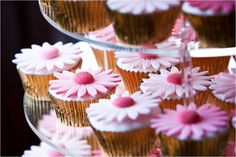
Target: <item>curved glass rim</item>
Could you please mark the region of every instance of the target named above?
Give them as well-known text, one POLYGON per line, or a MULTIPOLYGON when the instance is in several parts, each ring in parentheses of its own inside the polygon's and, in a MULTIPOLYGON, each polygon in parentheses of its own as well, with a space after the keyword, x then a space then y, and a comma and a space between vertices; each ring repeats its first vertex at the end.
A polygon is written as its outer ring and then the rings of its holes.
MULTIPOLYGON (((53 148, 57 150, 61 153, 65 155, 72 156, 78 156, 78 154, 71 153, 71 152, 62 147, 61 147, 55 143, 54 144, 51 140, 41 133, 40 132, 32 123, 28 115, 27 111, 27 107, 23 102, 24 113, 26 120, 29 126, 35 134, 39 137, 41 141, 45 142, 53 148)), ((24 98, 25 100, 25 95, 24 98)))

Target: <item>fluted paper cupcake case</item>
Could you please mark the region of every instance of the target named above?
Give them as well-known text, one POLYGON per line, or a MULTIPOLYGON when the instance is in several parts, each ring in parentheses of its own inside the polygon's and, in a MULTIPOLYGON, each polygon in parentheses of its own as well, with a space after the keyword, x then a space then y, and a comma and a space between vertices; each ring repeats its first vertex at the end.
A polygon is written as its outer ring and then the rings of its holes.
POLYGON ((50 18, 57 23, 61 27, 66 30, 70 32, 79 33, 85 33, 91 31, 97 30, 109 25, 110 23, 108 20, 107 13, 105 7, 105 1, 101 0, 96 0, 92 1, 90 0, 86 1, 82 0, 72 1, 64 1, 44 0, 40 0, 39 3, 42 11, 50 18))
POLYGON ((199 141, 192 141, 194 140, 184 141, 178 140, 173 137, 169 137, 164 135, 159 135, 159 137, 161 141, 161 149, 164 156, 223 156, 226 146, 229 133, 230 132, 225 132, 218 136, 213 138, 210 138, 199 141))
POLYGON ((221 108, 229 113, 233 110, 235 110, 236 104, 230 103, 225 102, 220 100, 217 98, 211 93, 208 95, 208 102, 214 104, 219 107, 221 108))
MULTIPOLYGON (((33 98, 31 99, 46 101, 50 101, 50 99, 48 93, 49 81, 54 79, 56 78, 52 75, 54 74, 44 75, 26 74, 18 70, 18 72, 20 76, 24 89, 27 94, 27 96, 33 98)), ((82 60, 80 60, 78 64, 76 66, 69 70, 70 71, 74 72, 77 68, 80 68, 82 64, 82 60)))
POLYGON ((148 14, 138 15, 133 15, 128 13, 124 14, 120 13, 117 11, 110 10, 107 6, 108 10, 108 11, 111 21, 114 22, 114 29, 118 37, 120 42, 127 43, 133 45, 137 45, 152 44, 157 43, 163 41, 168 38, 168 37, 171 33, 176 18, 177 18, 180 8, 179 6, 177 7, 173 7, 167 11, 157 12, 152 13, 148 14))
POLYGON ((103 98, 105 99, 110 97, 110 94, 114 93, 115 89, 112 89, 108 95, 90 100, 78 101, 68 101, 56 98, 56 97, 49 93, 49 94, 53 107, 54 108, 58 119, 60 119, 61 122, 64 123, 69 126, 80 127, 84 127, 89 126, 89 123, 87 118, 86 109, 92 103, 97 103, 99 99, 99 98, 103 98))
POLYGON ((52 108, 52 106, 51 101, 37 100, 33 98, 31 98, 26 92, 24 95, 24 101, 23 99, 24 104, 24 108, 25 108, 28 115, 28 117, 32 118, 31 119, 31 123, 32 122, 34 126, 37 126, 38 122, 42 117, 44 115, 49 113, 49 112, 52 108))
POLYGON ((214 75, 224 71, 226 69, 227 69, 229 62, 230 56, 225 56, 221 57, 206 57, 192 58, 192 63, 193 67, 200 67, 201 71, 208 71, 209 76, 210 75, 214 75))
POLYGON ((148 73, 142 72, 136 72, 124 70, 120 68, 116 65, 116 69, 117 71, 120 75, 121 76, 124 83, 125 87, 129 92, 130 93, 134 93, 138 91, 139 91, 140 84, 142 83, 142 79, 145 78, 147 78, 149 73, 147 72, 148 73))
POLYGON ((100 131, 92 127, 96 136, 97 136, 99 143, 102 147, 102 156, 107 157, 109 156, 114 157, 121 157, 146 156, 153 150, 155 149, 158 143, 158 139, 156 138, 155 131, 154 129, 147 127, 125 132, 112 132, 100 131))
POLYGON ((199 16, 186 13, 187 17, 190 21, 197 35, 202 47, 223 47, 221 48, 228 47, 234 47, 235 45, 235 11, 228 15, 210 16, 199 16))
MULTIPOLYGON (((194 103, 198 106, 202 106, 200 105, 204 104, 208 102, 208 97, 211 92, 208 90, 204 91, 201 91, 196 93, 193 98, 194 103)), ((168 108, 169 109, 174 109, 175 111, 177 104, 183 104, 183 99, 164 99, 166 100, 162 100, 160 104, 161 108, 164 109, 168 108)))

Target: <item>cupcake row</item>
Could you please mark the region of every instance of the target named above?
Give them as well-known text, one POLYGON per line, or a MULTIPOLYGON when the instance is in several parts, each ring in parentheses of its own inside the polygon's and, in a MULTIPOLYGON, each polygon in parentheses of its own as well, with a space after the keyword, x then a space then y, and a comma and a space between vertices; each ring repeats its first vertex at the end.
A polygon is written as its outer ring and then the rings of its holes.
MULTIPOLYGON (((188 155, 197 153, 204 155, 218 155, 222 153, 224 147, 218 143, 226 143, 229 133, 229 117, 227 113, 214 105, 208 104, 202 105, 198 108, 195 104, 191 104, 187 107, 181 106, 182 102, 176 102, 171 106, 172 110, 169 110, 163 105, 164 99, 170 100, 182 96, 184 92, 182 88, 181 74, 179 69, 173 66, 161 68, 155 73, 152 71, 136 71, 132 72, 123 70, 120 65, 117 70, 121 76, 115 74, 110 70, 83 70, 77 68, 70 71, 70 68, 57 71, 61 64, 60 61, 65 61, 62 68, 73 62, 75 67, 80 62, 73 60, 80 55, 74 53, 81 52, 77 44, 64 44, 73 49, 72 54, 68 53, 63 53, 63 46, 60 42, 53 45, 46 43, 41 47, 32 44, 32 49, 23 49, 21 54, 17 54, 14 62, 16 63, 22 79, 23 84, 26 89, 26 94, 36 99, 41 100, 42 96, 38 91, 42 91, 45 95, 44 100, 51 100, 57 115, 61 122, 65 123, 70 126, 91 126, 98 140, 104 154, 110 156, 141 156, 149 154, 159 143, 163 148, 164 155, 188 155), (126 87, 129 92, 123 92, 120 94, 112 94, 122 78, 126 87), (44 77, 52 74, 53 79, 34 79, 42 76, 44 77), (196 147, 188 148, 191 142, 200 150, 196 152, 191 151, 196 147), (136 73, 147 73, 150 78, 146 78, 136 73), (74 59, 66 59, 60 60, 60 57, 67 57, 67 55, 74 59), (131 88, 126 85, 135 83, 131 88), (135 80, 139 80, 141 84, 136 84, 135 80), (139 85, 143 92, 139 92, 139 85), (174 113, 170 116, 168 113, 174 113), (127 79, 124 75, 128 75, 127 79), (30 77, 23 77, 30 75, 30 77)), ((215 95, 219 94, 223 100, 234 100, 235 92, 234 83, 235 76, 226 73, 222 73, 214 77, 216 81, 211 84, 209 76, 205 76, 207 72, 199 72, 199 68, 185 69, 189 74, 190 81, 194 90, 191 92, 200 91, 205 91, 210 84, 212 89, 216 89, 215 95)), ((149 68, 144 60, 149 60, 149 64, 152 68, 158 65, 150 60, 160 58, 142 54, 144 57, 141 63, 137 62, 138 68, 143 67, 149 68)), ((124 64, 129 63, 133 57, 122 60, 124 64)), ((126 57, 127 53, 120 56, 126 57)), ((235 102, 231 106, 235 107, 235 102)), ((169 63, 164 62, 164 65, 169 63)))
POLYGON ((139 0, 135 1, 131 0, 122 1, 118 0, 94 1, 59 1, 57 2, 49 0, 50 1, 40 0, 39 3, 43 14, 58 24, 61 28, 74 33, 83 33, 87 34, 89 32, 98 30, 106 27, 111 23, 113 23, 114 29, 119 41, 123 43, 134 45, 152 44, 161 42, 167 39, 170 35, 174 24, 179 14, 184 14, 188 19, 196 32, 198 37, 201 42, 201 46, 206 47, 235 47, 235 1, 214 1, 210 0, 206 1, 182 0, 170 0, 166 1, 162 0, 159 1, 155 0, 139 0))

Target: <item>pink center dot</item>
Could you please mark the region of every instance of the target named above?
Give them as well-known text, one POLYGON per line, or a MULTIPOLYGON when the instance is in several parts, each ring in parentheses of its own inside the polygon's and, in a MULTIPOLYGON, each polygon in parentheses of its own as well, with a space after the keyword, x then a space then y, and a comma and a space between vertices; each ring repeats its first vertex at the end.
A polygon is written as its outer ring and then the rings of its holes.
POLYGON ((186 124, 191 124, 199 122, 201 119, 200 115, 195 111, 191 110, 189 110, 181 112, 178 116, 178 119, 181 123, 186 124))
POLYGON ((58 57, 59 56, 59 52, 58 48, 57 48, 53 46, 49 46, 51 47, 44 48, 40 54, 43 59, 48 59, 46 60, 51 59, 58 57))
POLYGON ((89 84, 94 82, 94 78, 93 75, 89 74, 91 73, 85 72, 80 72, 76 74, 75 73, 74 80, 77 84, 89 84))
POLYGON ((181 85, 182 83, 182 77, 180 73, 174 73, 167 76, 167 82, 174 84, 181 85))
POLYGON ((154 59, 158 58, 158 55, 154 55, 141 53, 140 52, 139 57, 145 59, 150 59, 148 60, 153 59, 154 59))
POLYGON ((135 101, 130 97, 119 97, 121 98, 116 98, 113 102, 113 104, 114 106, 123 108, 124 106, 124 108, 127 107, 133 106, 135 103, 135 101))

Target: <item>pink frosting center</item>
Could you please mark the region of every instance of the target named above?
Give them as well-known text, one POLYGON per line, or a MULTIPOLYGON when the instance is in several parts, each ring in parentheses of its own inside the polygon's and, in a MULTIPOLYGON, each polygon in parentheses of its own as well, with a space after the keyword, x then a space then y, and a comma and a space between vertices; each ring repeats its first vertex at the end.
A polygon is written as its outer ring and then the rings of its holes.
POLYGON ((129 107, 134 105, 135 103, 135 101, 130 97, 119 97, 121 98, 116 98, 113 102, 113 104, 114 106, 123 108, 124 107, 129 107))
POLYGON ((43 59, 47 59, 46 60, 55 58, 59 56, 59 49, 53 46, 49 46, 51 47, 44 48, 42 52, 40 54, 43 59))
POLYGON ((195 111, 191 110, 186 110, 188 111, 184 111, 179 114, 178 117, 177 117, 180 122, 184 124, 191 124, 199 122, 201 119, 200 115, 195 111))
POLYGON ((182 77, 180 73, 174 73, 167 76, 167 82, 174 84, 181 85, 182 83, 182 77))
MULTIPOLYGON (((65 156, 63 154, 56 150, 52 148, 51 149, 47 151, 47 154, 51 157, 60 157, 65 156)), ((64 144, 59 144, 59 146, 64 148, 65 147, 64 144)))
POLYGON ((92 75, 88 72, 80 72, 76 74, 75 73, 74 80, 77 84, 89 84, 94 82, 94 78, 93 75, 92 75))
POLYGON ((159 58, 158 57, 158 55, 145 54, 141 53, 140 52, 139 57, 145 59, 150 59, 148 60, 153 59, 159 58))

